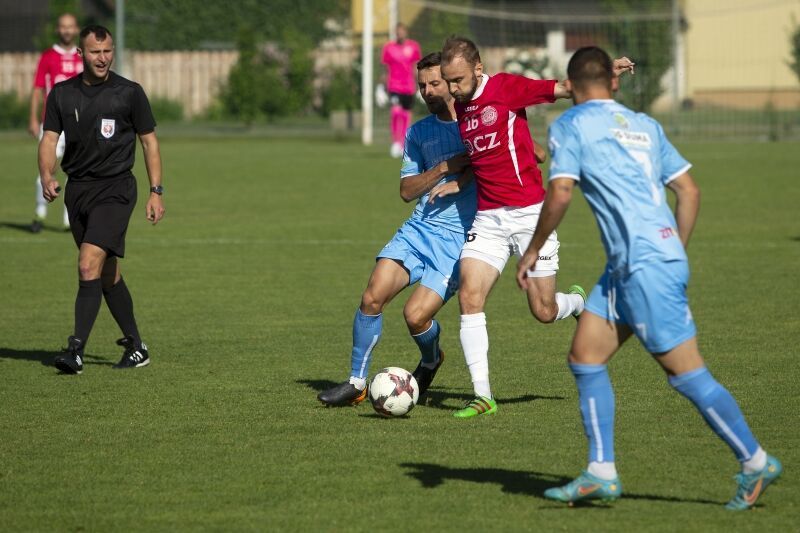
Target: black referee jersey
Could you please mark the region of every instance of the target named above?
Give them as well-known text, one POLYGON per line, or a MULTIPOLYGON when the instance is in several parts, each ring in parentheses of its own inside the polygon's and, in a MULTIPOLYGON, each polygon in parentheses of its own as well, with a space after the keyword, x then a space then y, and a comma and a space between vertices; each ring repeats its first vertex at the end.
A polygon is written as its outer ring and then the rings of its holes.
POLYGON ((107 81, 94 85, 87 85, 79 75, 55 85, 47 98, 45 120, 42 129, 58 133, 65 132, 66 148, 62 163, 62 168, 71 182, 83 182, 121 178, 132 175, 131 170, 134 164, 136 136, 153 132, 156 125, 148 99, 140 85, 110 71, 107 81))

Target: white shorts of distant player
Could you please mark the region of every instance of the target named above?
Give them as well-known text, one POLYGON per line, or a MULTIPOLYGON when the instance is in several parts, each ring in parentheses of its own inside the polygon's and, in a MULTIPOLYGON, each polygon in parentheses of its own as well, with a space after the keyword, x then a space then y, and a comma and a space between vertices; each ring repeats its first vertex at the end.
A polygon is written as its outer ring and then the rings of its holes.
MULTIPOLYGON (((59 137, 56 150, 56 155, 57 159, 61 159, 63 157, 65 150, 65 135, 63 131, 62 131, 59 137)), ((43 126, 40 126, 39 141, 41 141, 43 134, 43 126)))
MULTIPOLYGON (((461 258, 472 258, 485 262, 501 272, 511 255, 519 257, 526 251, 535 230, 543 204, 541 203, 525 207, 504 207, 478 211, 461 253, 461 258)), ((539 257, 534 269, 527 272, 528 277, 546 277, 556 275, 559 263, 558 251, 560 246, 555 230, 539 252, 539 257)))

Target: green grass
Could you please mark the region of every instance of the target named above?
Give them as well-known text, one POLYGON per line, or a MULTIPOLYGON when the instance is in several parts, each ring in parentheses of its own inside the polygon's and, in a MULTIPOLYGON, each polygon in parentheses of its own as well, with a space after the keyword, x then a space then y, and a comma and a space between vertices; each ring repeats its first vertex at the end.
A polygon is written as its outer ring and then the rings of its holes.
MULTIPOLYGON (((501 409, 493 418, 464 421, 450 415, 472 392, 459 345, 457 305, 448 305, 440 316, 447 359, 427 402, 406 419, 379 420, 368 406, 324 410, 314 398, 319 389, 348 376, 352 316, 376 254, 411 210, 398 197, 397 163, 385 157, 385 148, 322 140, 167 138, 163 140, 167 217, 154 228, 144 221, 145 174, 139 163, 140 201, 130 228, 123 272, 134 297, 140 328, 151 349, 153 365, 140 371, 116 372, 109 366, 119 358, 117 327, 103 308, 91 338, 83 376, 60 376, 47 364, 72 331, 76 252, 70 236, 53 230, 32 236, 16 227, 32 219, 35 145, 32 141, 10 138, 0 145, 2 200, 0 204, 0 406, 0 529, 39 531, 188 530, 405 530, 796 531, 798 526, 799 402, 797 361, 800 240, 798 153, 796 144, 682 144, 703 192, 703 209, 690 250, 693 272, 690 295, 702 349, 715 376, 734 392, 763 446, 783 460, 787 473, 752 513, 730 514, 721 507, 733 493, 736 461, 685 400, 670 389, 655 362, 633 341, 624 347, 611 365, 617 400, 617 459, 627 497, 613 504, 570 509, 541 499, 543 489, 575 475, 584 466, 585 449, 573 380, 563 361, 575 323, 535 324, 508 271, 493 293, 488 306, 493 386, 501 409)), ((561 285, 594 283, 603 267, 602 250, 587 206, 578 198, 562 226, 561 285)), ((413 368, 419 355, 403 324, 401 309, 406 293, 388 308, 373 370, 389 364, 413 368)), ((60 207, 52 210, 49 221, 56 225, 60 207)))

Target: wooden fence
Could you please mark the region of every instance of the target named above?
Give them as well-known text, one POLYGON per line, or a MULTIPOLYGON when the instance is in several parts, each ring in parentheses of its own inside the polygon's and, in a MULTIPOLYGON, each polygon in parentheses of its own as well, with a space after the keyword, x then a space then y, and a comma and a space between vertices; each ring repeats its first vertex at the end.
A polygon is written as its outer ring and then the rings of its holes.
MULTIPOLYGON (((238 58, 237 51, 198 51, 142 52, 130 51, 127 55, 130 77, 142 85, 150 98, 166 98, 180 102, 183 106, 185 115, 194 116, 206 110, 226 80, 230 70, 238 58)), ((22 99, 27 99, 30 94, 39 53, 1 53, 0 58, 0 93, 14 92, 22 99)))

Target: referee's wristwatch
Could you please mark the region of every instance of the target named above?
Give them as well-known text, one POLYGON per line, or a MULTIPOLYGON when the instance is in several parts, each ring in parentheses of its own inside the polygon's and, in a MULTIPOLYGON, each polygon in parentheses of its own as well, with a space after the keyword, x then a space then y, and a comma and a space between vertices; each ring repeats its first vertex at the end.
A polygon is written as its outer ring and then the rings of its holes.
POLYGON ((151 193, 154 193, 159 195, 159 196, 163 194, 163 187, 160 185, 156 186, 154 186, 150 188, 151 193))

